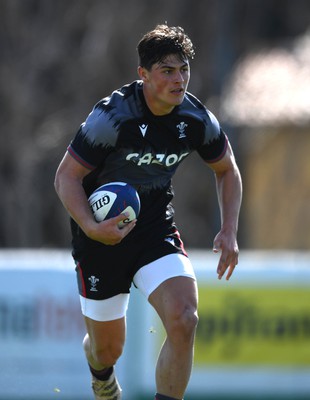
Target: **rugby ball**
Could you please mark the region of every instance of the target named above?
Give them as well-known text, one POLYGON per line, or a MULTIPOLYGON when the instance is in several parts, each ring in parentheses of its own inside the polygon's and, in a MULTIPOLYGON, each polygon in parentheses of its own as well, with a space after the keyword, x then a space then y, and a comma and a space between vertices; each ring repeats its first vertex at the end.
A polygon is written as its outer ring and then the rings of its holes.
POLYGON ((91 195, 88 200, 95 219, 98 222, 117 216, 122 213, 127 212, 129 216, 118 224, 120 228, 124 227, 126 223, 130 222, 138 217, 140 210, 140 200, 137 191, 129 184, 122 182, 110 182, 112 183, 105 184, 96 189, 91 195))

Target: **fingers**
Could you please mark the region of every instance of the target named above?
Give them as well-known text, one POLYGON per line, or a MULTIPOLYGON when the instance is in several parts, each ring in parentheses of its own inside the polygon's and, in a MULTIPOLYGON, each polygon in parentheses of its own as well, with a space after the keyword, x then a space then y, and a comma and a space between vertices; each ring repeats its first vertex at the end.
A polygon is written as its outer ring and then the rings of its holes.
POLYGON ((116 216, 117 217, 110 218, 110 220, 116 222, 114 223, 118 223, 125 220, 129 217, 129 213, 125 212, 123 213, 122 213, 116 216))
POLYGON ((226 276, 226 280, 228 281, 229 280, 231 276, 234 271, 236 265, 232 265, 234 266, 230 266, 228 272, 226 276))
POLYGON ((216 253, 222 252, 218 265, 217 269, 218 277, 220 281, 227 271, 226 280, 228 281, 232 275, 234 271, 235 267, 238 263, 238 255, 239 251, 237 245, 225 246, 220 238, 216 238, 214 242, 213 248, 213 252, 216 253))
POLYGON ((137 221, 136 219, 132 221, 128 221, 128 217, 129 217, 128 213, 123 213, 109 220, 114 226, 115 230, 119 232, 120 237, 123 238, 135 227, 137 221))
POLYGON ((135 227, 137 220, 134 220, 130 222, 124 222, 128 217, 127 213, 124 213, 112 218, 105 220, 101 222, 97 225, 97 230, 96 235, 93 239, 103 243, 107 245, 114 245, 120 243, 124 238, 124 237, 128 235, 131 230, 135 227))
POLYGON ((221 280, 227 270, 227 268, 228 268, 228 271, 226 276, 226 280, 228 281, 232 275, 234 271, 235 267, 235 265, 231 265, 228 267, 222 267, 218 273, 218 279, 221 280))
POLYGON ((130 232, 133 228, 135 225, 137 220, 136 219, 131 221, 129 219, 130 216, 129 213, 125 212, 126 213, 123 213, 114 218, 114 221, 120 229, 124 230, 124 232, 122 233, 126 234, 130 232))
POLYGON ((218 279, 222 279, 227 271, 226 280, 228 281, 232 275, 236 266, 238 263, 238 259, 239 251, 237 241, 234 233, 221 231, 216 236, 214 240, 213 247, 213 252, 216 254, 221 252, 221 254, 217 268, 218 279))
POLYGON ((227 271, 226 280, 228 281, 232 275, 236 266, 238 263, 238 253, 234 252, 229 254, 230 255, 225 256, 224 252, 222 254, 219 261, 217 269, 218 277, 220 281, 227 271))

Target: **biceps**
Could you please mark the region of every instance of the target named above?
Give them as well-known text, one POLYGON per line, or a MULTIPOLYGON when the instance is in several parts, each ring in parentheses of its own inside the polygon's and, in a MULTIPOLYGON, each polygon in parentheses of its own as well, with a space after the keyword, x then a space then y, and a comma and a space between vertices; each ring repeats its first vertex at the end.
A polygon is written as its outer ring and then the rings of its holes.
POLYGON ((85 176, 89 174, 91 170, 85 167, 76 160, 67 152, 66 152, 63 159, 60 164, 56 173, 56 181, 62 178, 75 179, 82 181, 85 176))
POLYGON ((207 165, 216 173, 214 174, 220 175, 230 170, 234 170, 236 168, 236 164, 233 152, 230 144, 228 143, 227 149, 225 155, 219 161, 212 163, 207 163, 207 165))

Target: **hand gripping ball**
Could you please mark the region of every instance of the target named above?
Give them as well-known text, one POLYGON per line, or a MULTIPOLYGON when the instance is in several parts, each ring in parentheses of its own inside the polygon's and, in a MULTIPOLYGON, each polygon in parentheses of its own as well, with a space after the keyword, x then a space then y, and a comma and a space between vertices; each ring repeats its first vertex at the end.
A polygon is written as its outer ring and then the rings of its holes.
POLYGON ((138 217, 140 210, 140 200, 137 191, 129 184, 122 182, 110 182, 112 183, 105 184, 96 189, 91 195, 88 200, 95 219, 98 222, 117 216, 122 213, 126 212, 130 215, 118 224, 120 228, 124 227, 126 223, 130 222, 138 217))

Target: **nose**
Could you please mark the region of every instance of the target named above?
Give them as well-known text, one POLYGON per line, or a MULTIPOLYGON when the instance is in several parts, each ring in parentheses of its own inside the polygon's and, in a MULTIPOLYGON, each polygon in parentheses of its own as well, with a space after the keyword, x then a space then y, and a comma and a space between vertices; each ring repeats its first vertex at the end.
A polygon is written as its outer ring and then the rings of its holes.
POLYGON ((175 82, 183 82, 185 81, 182 71, 176 71, 175 78, 175 82))

